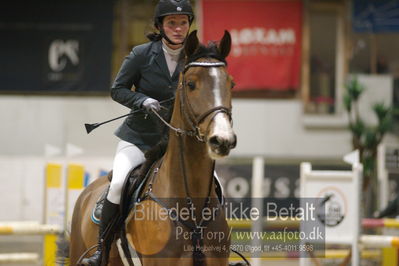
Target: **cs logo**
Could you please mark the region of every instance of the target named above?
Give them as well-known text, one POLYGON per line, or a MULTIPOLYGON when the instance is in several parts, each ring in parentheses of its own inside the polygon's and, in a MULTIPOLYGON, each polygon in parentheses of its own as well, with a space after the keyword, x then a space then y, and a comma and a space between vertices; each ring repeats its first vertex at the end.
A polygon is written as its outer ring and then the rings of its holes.
POLYGON ((79 64, 79 58, 78 54, 79 50, 79 42, 76 40, 68 40, 64 41, 59 39, 55 39, 57 40, 52 41, 49 48, 48 55, 48 61, 50 69, 55 72, 59 72, 65 69, 68 61, 70 61, 74 67, 79 64))

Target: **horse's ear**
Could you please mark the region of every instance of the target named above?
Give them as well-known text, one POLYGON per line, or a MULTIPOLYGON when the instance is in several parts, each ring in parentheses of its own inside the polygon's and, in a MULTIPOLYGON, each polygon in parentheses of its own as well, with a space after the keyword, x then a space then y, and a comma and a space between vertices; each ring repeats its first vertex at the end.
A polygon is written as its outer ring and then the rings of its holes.
POLYGON ((223 58, 225 58, 229 55, 231 48, 231 37, 230 33, 226 30, 225 29, 224 35, 220 42, 219 47, 218 46, 219 51, 223 58))
POLYGON ((195 30, 189 34, 185 43, 185 52, 187 57, 190 57, 197 49, 199 45, 199 41, 197 35, 197 30, 195 30))

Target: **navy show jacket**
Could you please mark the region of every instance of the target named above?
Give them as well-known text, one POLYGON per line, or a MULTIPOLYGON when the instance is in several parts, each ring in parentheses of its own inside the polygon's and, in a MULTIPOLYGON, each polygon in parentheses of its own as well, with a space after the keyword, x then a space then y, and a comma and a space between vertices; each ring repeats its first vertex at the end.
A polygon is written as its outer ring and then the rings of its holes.
MULTIPOLYGON (((135 113, 127 117, 119 128, 116 130, 115 135, 121 139, 134 144, 144 152, 156 144, 161 139, 164 128, 158 118, 153 114, 148 114, 141 108, 144 101, 149 97, 161 101, 167 100, 174 97, 178 82, 180 73, 184 65, 184 57, 181 55, 175 71, 172 76, 170 76, 162 46, 162 41, 153 41, 134 47, 131 52, 125 59, 116 77, 111 89, 111 96, 113 100, 131 109, 135 113), (132 90, 133 85, 135 89, 132 90)), ((170 120, 170 113, 162 108, 161 115, 170 120)), ((171 110, 174 101, 170 101, 164 106, 171 110)))

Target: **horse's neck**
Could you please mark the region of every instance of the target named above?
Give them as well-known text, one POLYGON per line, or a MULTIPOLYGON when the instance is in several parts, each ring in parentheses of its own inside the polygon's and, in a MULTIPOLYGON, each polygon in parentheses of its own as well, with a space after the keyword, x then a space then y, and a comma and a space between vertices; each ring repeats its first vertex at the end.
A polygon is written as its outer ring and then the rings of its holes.
MULTIPOLYGON (((209 157, 206 144, 198 141, 195 137, 185 136, 177 136, 172 130, 169 138, 168 147, 165 154, 160 173, 160 177, 163 177, 163 180, 159 180, 162 188, 176 196, 186 197, 186 190, 184 180, 184 175, 182 167, 183 162, 186 170, 185 172, 190 196, 195 197, 206 197, 208 194, 210 183, 213 179, 213 162, 209 157)), ((186 129, 183 121, 180 115, 180 106, 176 103, 171 121, 171 124, 176 127, 186 129)))

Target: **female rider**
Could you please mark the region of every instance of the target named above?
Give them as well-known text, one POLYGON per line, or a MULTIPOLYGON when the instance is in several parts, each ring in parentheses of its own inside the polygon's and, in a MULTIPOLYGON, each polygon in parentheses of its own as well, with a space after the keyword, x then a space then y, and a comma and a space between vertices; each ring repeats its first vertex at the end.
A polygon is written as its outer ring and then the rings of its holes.
MULTIPOLYGON (((173 102, 167 100, 173 98, 176 90, 180 72, 184 64, 183 45, 194 17, 193 11, 189 0, 160 0, 155 9, 154 24, 159 33, 152 33, 147 36, 150 42, 134 47, 131 52, 125 59, 111 88, 111 98, 129 108, 135 113, 129 116, 117 130, 114 134, 120 138, 114 159, 113 168, 113 176, 108 193, 103 203, 99 234, 99 247, 92 257, 82 260, 82 265, 100 265, 103 255, 103 234, 108 225, 119 209, 122 187, 129 171, 144 162, 144 152, 152 147, 160 141, 162 133, 160 131, 158 121, 152 111, 153 110, 162 112, 160 102, 165 101, 167 108, 172 106, 173 102), (130 90, 134 84, 135 91, 130 90)), ((106 231, 113 232, 109 227, 106 231)))

